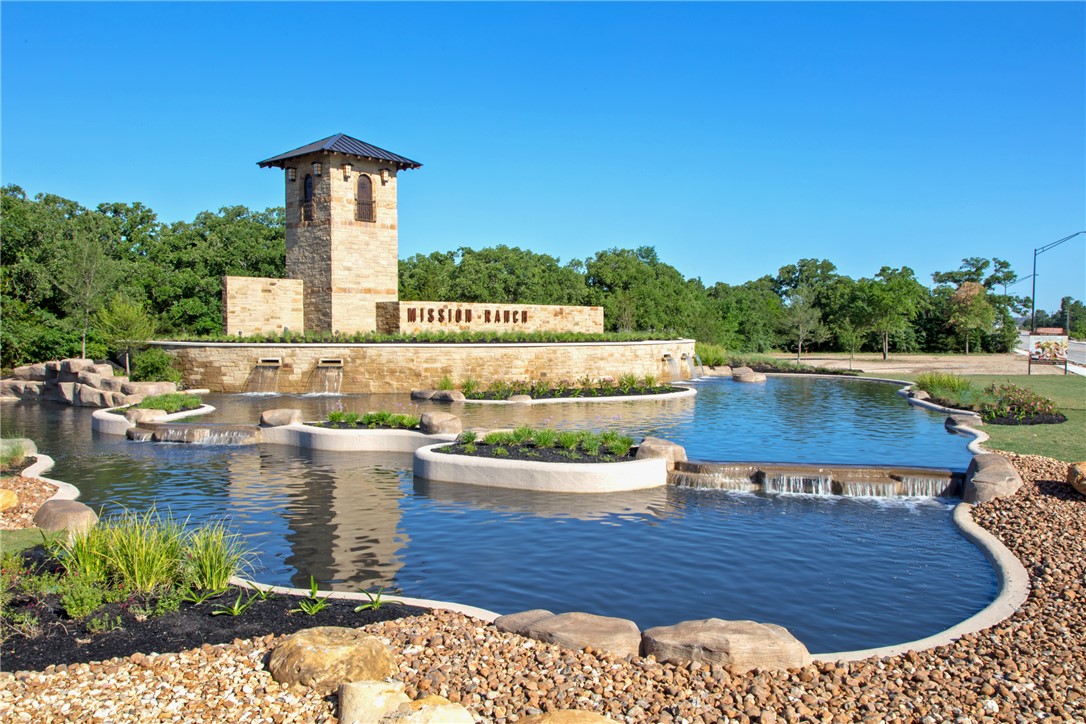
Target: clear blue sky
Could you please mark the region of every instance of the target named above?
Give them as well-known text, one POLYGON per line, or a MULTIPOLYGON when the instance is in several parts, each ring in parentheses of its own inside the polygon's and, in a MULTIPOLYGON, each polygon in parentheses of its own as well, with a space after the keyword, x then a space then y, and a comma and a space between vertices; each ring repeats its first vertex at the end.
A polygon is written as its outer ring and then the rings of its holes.
MULTIPOLYGON (((400 182, 400 256, 505 243, 570 260, 612 247, 655 246, 663 260, 706 282, 743 283, 805 257, 827 258, 852 277, 871 276, 883 265, 912 267, 924 283, 969 255, 1008 259, 1022 277, 1031 274, 1033 249, 1086 228, 1086 8, 1083 3, 560 3, 554 4, 2 3, 2 180, 34 193, 52 192, 92 206, 105 201, 143 201, 165 221, 190 220, 200 211, 238 203, 259 209, 283 204, 282 171, 257 168, 257 161, 341 131, 425 164, 400 182)), ((1053 309, 1062 295, 1086 298, 1086 234, 1039 257, 1038 307, 1053 309)))

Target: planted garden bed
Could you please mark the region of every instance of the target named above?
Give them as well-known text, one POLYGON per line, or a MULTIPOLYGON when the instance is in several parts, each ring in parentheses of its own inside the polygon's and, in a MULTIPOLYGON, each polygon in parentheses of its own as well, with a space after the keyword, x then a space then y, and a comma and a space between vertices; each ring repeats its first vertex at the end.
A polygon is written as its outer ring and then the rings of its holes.
POLYGON ((435 449, 436 452, 474 457, 553 463, 612 463, 632 460, 633 438, 611 431, 599 433, 587 431, 559 431, 551 429, 536 430, 526 425, 511 431, 492 432, 482 436, 470 431, 462 433, 455 442, 435 449))
POLYGON ((494 382, 484 390, 476 380, 468 378, 457 386, 448 378, 443 379, 440 388, 444 390, 459 389, 467 400, 486 401, 504 401, 515 396, 526 396, 536 400, 546 400, 613 397, 627 397, 670 394, 684 392, 690 388, 658 383, 654 376, 638 377, 634 375, 623 375, 616 379, 606 378, 596 380, 586 377, 573 381, 568 380, 554 381, 543 380, 510 382, 502 381, 494 382))
POLYGON ((358 626, 422 612, 419 608, 381 601, 379 593, 365 602, 332 600, 312 590, 309 596, 276 596, 230 587, 229 579, 246 568, 249 554, 236 536, 214 522, 191 530, 168 517, 160 518, 153 510, 143 514, 127 513, 105 519, 85 534, 70 539, 60 535, 29 551, 5 554, 0 562, 0 653, 5 670, 42 669, 49 665, 99 660, 141 652, 171 652, 248 637, 286 633, 318 625, 358 626))
POLYGON ((1053 401, 1019 385, 1011 384, 993 384, 981 389, 968 380, 957 375, 945 373, 924 373, 917 377, 915 386, 929 393, 932 402, 948 407, 968 410, 978 413, 985 423, 999 425, 1031 425, 1064 423, 1067 419, 1053 401))
POLYGON ((364 429, 405 430, 419 431, 420 417, 404 414, 396 414, 386 411, 363 413, 334 410, 328 413, 328 420, 309 424, 318 427, 353 430, 364 429))
MULTIPOLYGON (((171 414, 198 409, 203 405, 201 397, 197 395, 188 393, 167 393, 147 397, 137 404, 130 406, 139 409, 159 409, 171 414)), ((109 413, 123 415, 129 407, 108 409, 109 413)))

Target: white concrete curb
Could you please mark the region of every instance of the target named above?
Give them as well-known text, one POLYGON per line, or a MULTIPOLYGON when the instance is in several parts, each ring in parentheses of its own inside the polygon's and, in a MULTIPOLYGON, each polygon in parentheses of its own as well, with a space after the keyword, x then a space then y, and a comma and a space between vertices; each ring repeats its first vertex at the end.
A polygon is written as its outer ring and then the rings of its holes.
POLYGON ((661 458, 657 458, 608 463, 558 463, 487 458, 433 452, 439 445, 430 445, 417 450, 414 457, 413 474, 417 477, 438 481, 542 492, 565 493, 602 493, 648 489, 665 485, 667 478, 666 462, 661 458))
POLYGON ((261 428, 261 440, 266 443, 332 451, 361 451, 413 453, 420 447, 451 442, 457 438, 456 434, 426 434, 409 430, 362 429, 352 430, 316 427, 305 423, 294 423, 289 425, 261 428))
MULTIPOLYGON (((92 430, 102 433, 124 436, 129 428, 135 427, 134 423, 130 422, 125 416, 109 412, 105 409, 95 411, 92 415, 92 430)), ((154 422, 170 422, 208 414, 216 409, 212 406, 204 404, 199 408, 170 414, 154 422)))
POLYGON ((21 476, 41 480, 58 487, 57 492, 47 500, 76 500, 81 493, 77 487, 68 483, 44 477, 40 474, 54 467, 54 461, 51 457, 37 452, 35 462, 21 472, 21 476))
POLYGON ((1030 590, 1029 574, 1019 560, 996 538, 972 519, 970 512, 974 506, 961 502, 954 510, 953 521, 964 537, 978 547, 985 555, 996 572, 999 583, 999 592, 994 600, 979 612, 950 628, 919 640, 883 647, 861 650, 813 655, 814 661, 851 661, 874 657, 886 657, 900 655, 910 650, 919 651, 949 644, 966 634, 975 633, 991 627, 1007 619, 1026 601, 1030 590))
MULTIPOLYGON (((590 403, 599 402, 636 402, 679 399, 696 396, 697 392, 695 388, 684 388, 683 391, 658 394, 595 397, 591 396, 536 399, 521 401, 497 400, 486 400, 466 399, 459 402, 466 404, 512 405, 537 404, 570 403, 586 402, 590 403)), ((673 383, 672 387, 683 387, 685 386, 673 383)))
MULTIPOLYGON (((407 597, 389 594, 382 596, 382 603, 396 603, 433 609, 441 609, 459 613, 490 623, 500 615, 489 610, 458 603, 407 597)), ((233 576, 228 583, 243 588, 260 590, 285 595, 294 595, 307 597, 311 594, 311 590, 267 585, 233 576)), ((370 598, 363 593, 330 591, 322 591, 317 594, 322 598, 327 597, 334 599, 369 602, 370 598)))

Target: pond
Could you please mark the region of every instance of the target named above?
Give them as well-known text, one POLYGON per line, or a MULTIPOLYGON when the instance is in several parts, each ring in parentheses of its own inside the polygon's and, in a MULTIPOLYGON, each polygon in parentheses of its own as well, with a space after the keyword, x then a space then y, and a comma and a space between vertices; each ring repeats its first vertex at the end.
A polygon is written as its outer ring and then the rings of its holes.
MULTIPOLYGON (((107 510, 158 508, 195 521, 224 516, 258 551, 256 578, 264 582, 305 587, 311 575, 331 588, 346 590, 379 586, 411 596, 457 601, 505 613, 539 607, 558 611, 579 610, 634 619, 642 628, 697 618, 751 619, 786 626, 815 653, 895 644, 935 633, 982 609, 996 595, 996 577, 982 554, 956 532, 949 519, 953 501, 768 495, 671 487, 616 495, 547 495, 413 480, 410 456, 312 451, 267 445, 240 447, 140 443, 90 432, 90 410, 50 404, 21 403, 2 407, 4 435, 26 434, 58 462, 50 476, 78 485, 85 503, 107 510)), ((614 427, 636 435, 651 433, 681 442, 697 460, 939 466, 965 469, 967 439, 945 433, 940 416, 908 406, 888 384, 773 377, 767 385, 742 385, 726 380, 699 381, 697 398, 673 401, 457 407, 469 426, 614 427)), ((321 417, 330 409, 434 409, 435 403, 413 404, 405 395, 336 397, 210 396, 206 400, 220 409, 206 421, 251 422, 270 407, 304 407, 307 419, 321 417)))

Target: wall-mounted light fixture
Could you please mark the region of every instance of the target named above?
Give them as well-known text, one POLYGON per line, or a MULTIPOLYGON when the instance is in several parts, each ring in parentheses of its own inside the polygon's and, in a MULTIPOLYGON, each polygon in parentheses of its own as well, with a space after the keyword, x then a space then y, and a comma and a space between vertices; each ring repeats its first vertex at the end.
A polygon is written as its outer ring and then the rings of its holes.
POLYGON ((352 164, 348 163, 344 163, 342 166, 344 180, 349 181, 351 177, 352 168, 352 164))
POLYGON ((383 168, 380 173, 382 182, 383 185, 387 184, 389 179, 389 171, 387 168, 383 168))
POLYGON ((322 166, 321 162, 312 162, 312 171, 314 176, 320 176, 322 172, 322 166))
POLYGON ((287 175, 287 180, 291 182, 296 181, 297 173, 297 169, 293 167, 289 167, 286 169, 287 175))

